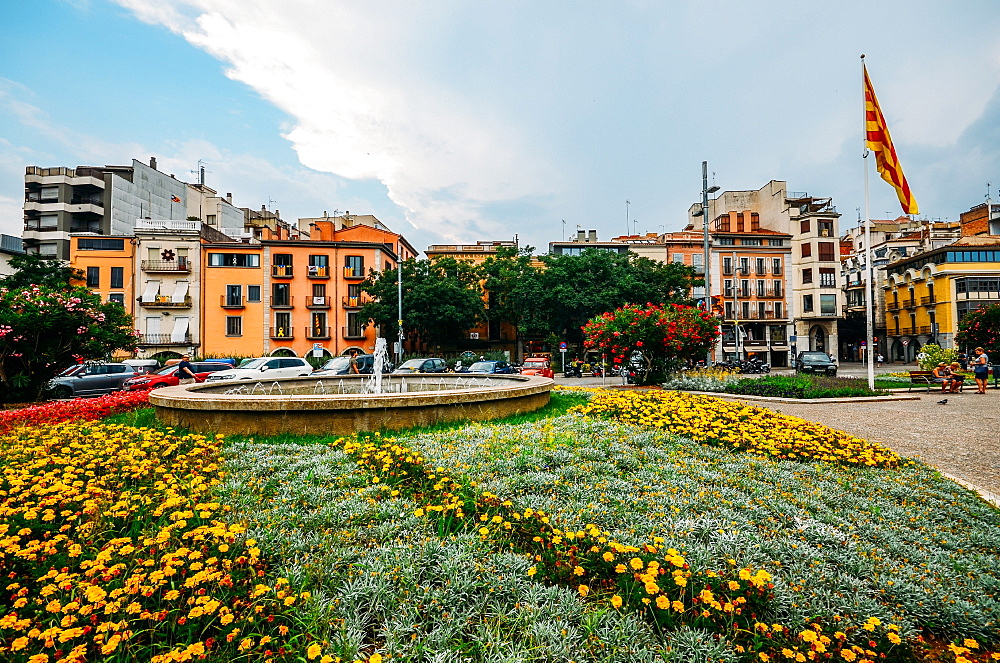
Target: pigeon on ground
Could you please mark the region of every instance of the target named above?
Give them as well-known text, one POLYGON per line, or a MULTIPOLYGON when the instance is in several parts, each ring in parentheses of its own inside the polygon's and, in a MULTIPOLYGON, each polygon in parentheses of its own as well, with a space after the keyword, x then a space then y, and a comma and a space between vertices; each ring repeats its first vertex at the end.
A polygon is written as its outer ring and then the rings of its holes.
POLYGON ((948 399, 947 398, 937 401, 938 404, 944 405, 948 403, 948 399))

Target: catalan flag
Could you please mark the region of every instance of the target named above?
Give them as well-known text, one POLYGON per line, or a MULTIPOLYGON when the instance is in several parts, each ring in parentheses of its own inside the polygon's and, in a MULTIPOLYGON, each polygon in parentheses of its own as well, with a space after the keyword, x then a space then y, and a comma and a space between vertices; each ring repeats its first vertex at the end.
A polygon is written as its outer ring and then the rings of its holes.
POLYGON ((881 111, 867 72, 867 68, 863 66, 865 103, 866 145, 875 152, 877 168, 882 178, 896 189, 897 195, 905 214, 915 214, 919 212, 917 203, 912 195, 899 163, 884 117, 881 111))

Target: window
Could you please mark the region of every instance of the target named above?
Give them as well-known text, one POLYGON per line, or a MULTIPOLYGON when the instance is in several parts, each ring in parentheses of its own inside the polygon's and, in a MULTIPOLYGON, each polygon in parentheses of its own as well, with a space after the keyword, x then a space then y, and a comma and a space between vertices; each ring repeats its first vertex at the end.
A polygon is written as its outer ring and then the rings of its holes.
POLYGON ((757 297, 765 297, 766 295, 765 280, 756 280, 756 287, 757 297))
POLYGON ((124 288, 124 267, 111 267, 110 288, 124 288))
POLYGON ((831 268, 819 268, 820 280, 820 287, 836 287, 836 278, 835 269, 831 268))
POLYGON ((784 240, 782 239, 768 239, 768 246, 784 246, 784 240))
POLYGON ((261 302, 261 285, 247 285, 247 298, 248 302, 261 302))
POLYGON ((772 259, 772 273, 775 275, 782 275, 782 260, 779 256, 772 259))
POLYGON ((78 238, 78 250, 97 250, 120 251, 124 251, 124 239, 108 239, 78 238))
POLYGON ((348 297, 358 299, 361 297, 361 284, 348 284, 348 297))
POLYGON ((834 225, 832 221, 818 221, 817 225, 818 227, 820 237, 832 237, 834 232, 834 225))
POLYGON ((209 267, 260 267, 260 254, 218 253, 209 253, 209 267))
POLYGON ((736 242, 735 243, 735 238, 729 237, 721 237, 716 239, 715 244, 721 246, 734 246, 736 242))
POLYGON ((291 254, 273 254, 273 264, 277 266, 292 266, 293 262, 291 254))
POLYGON ((226 285, 226 306, 242 306, 242 285, 226 285))
POLYGON ((226 316, 226 336, 242 336, 242 316, 226 316))
POLYGON ((803 258, 811 256, 811 244, 807 242, 801 244, 801 255, 803 258))
POLYGON ((324 312, 314 312, 311 316, 311 324, 310 326, 313 337, 323 337, 328 336, 327 325, 327 314, 324 312))
POLYGON ((802 269, 802 284, 810 284, 813 282, 813 278, 812 269, 802 269))
POLYGON ((360 314, 356 312, 349 312, 347 315, 347 333, 349 337, 359 337, 364 335, 364 331, 365 325, 362 320, 360 314))
POLYGON ((782 297, 782 281, 776 280, 772 282, 773 286, 773 292, 775 297, 782 297))
POLYGON ((275 326, 274 333, 273 335, 277 337, 292 337, 291 318, 291 314, 287 312, 279 312, 274 314, 275 326))
POLYGON ((733 319, 734 315, 733 314, 733 302, 727 301, 725 304, 725 317, 728 319, 733 319))
POLYGON ((774 314, 776 319, 780 319, 784 317, 783 314, 783 302, 774 302, 774 314))
POLYGON ((691 255, 692 259, 692 265, 698 267, 704 265, 704 257, 703 253, 696 253, 691 255))
POLYGON ((814 308, 813 303, 813 295, 803 295, 803 312, 813 312, 814 308))
POLYGON ((86 272, 86 279, 87 287, 94 288, 100 287, 100 267, 87 267, 86 272))
POLYGON ((733 261, 731 257, 723 257, 723 274, 730 275, 733 273, 733 261))
POLYGON ((727 278, 724 282, 724 297, 733 297, 733 281, 727 278))
POLYGON ((345 275, 349 276, 362 277, 364 276, 364 256, 345 256, 345 275))
POLYGON ((208 214, 210 215, 206 215, 206 223, 209 225, 216 225, 217 219, 217 215, 213 214, 208 214))
POLYGON ((751 315, 751 310, 750 306, 751 306, 750 302, 745 301, 741 302, 742 314, 742 319, 747 320, 745 319, 750 319, 751 315))
MULTIPOLYGON (((769 328, 770 332, 770 339, 773 344, 784 344, 787 338, 786 334, 786 330, 784 326, 772 326, 769 328)), ((778 310, 776 307, 776 317, 780 317, 777 312, 778 310)))
POLYGON ((760 301, 762 302, 758 302, 757 309, 757 317, 760 319, 764 319, 766 316, 766 307, 765 302, 760 301))
POLYGON ((741 240, 741 245, 746 246, 762 246, 762 240, 758 238, 745 238, 741 240))
POLYGON ((803 219, 800 223, 800 232, 805 234, 810 232, 810 219, 803 219))
POLYGON ((740 297, 744 298, 748 298, 751 296, 750 281, 745 279, 740 281, 740 297))
POLYGON ((819 261, 836 261, 835 245, 833 242, 819 242, 818 245, 819 261))
POLYGON ((672 262, 675 263, 684 264, 685 260, 684 259, 684 254, 674 253, 672 256, 672 262))
POLYGON ((837 314, 837 294, 820 294, 820 314, 826 316, 832 316, 837 314))
POLYGON ((766 263, 765 258, 756 258, 755 262, 756 266, 755 274, 759 275, 764 275, 766 272, 766 263))
POLYGON ((271 306, 291 306, 290 284, 286 283, 272 283, 272 289, 271 306))
POLYGON ((308 276, 319 277, 324 277, 328 276, 328 255, 310 255, 308 258, 308 276))
POLYGON ((312 296, 315 298, 325 298, 326 294, 326 283, 312 283, 312 296))
POLYGON ((741 275, 748 275, 750 270, 749 263, 749 257, 740 257, 739 259, 740 263, 740 267, 739 267, 741 275))
POLYGON ((124 306, 124 293, 113 293, 108 296, 108 301, 120 304, 124 306))

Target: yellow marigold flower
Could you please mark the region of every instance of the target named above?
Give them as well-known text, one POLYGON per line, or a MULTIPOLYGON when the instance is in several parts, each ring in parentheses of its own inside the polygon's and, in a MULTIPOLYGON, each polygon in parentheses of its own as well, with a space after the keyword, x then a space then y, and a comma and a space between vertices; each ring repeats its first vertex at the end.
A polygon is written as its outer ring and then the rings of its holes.
POLYGON ((590 592, 590 588, 586 585, 581 584, 578 588, 578 591, 582 597, 586 597, 589 593, 590 592))
POLYGON ((532 566, 529 570, 528 568, 527 575, 530 576, 534 576, 537 572, 537 566, 532 566))
POLYGON ((729 586, 730 591, 737 591, 741 588, 740 587, 739 583, 731 579, 728 583, 728 588, 729 586))
POLYGON ((684 603, 678 600, 674 600, 671 605, 672 609, 677 612, 684 612, 685 608, 684 603))
POLYGON ((622 597, 616 594, 612 596, 611 601, 612 606, 617 609, 621 607, 623 602, 622 597))
POLYGON ((661 595, 656 598, 655 604, 656 603, 657 608, 664 610, 668 609, 671 604, 670 600, 664 595, 661 595))
POLYGON ((489 535, 490 530, 486 527, 483 527, 479 529, 479 531, 480 535, 485 537, 489 535))
POLYGON ((964 646, 970 649, 975 649, 979 648, 979 644, 976 640, 967 638, 963 642, 964 646))
POLYGON ((842 658, 850 663, 856 660, 857 656, 852 650, 848 649, 844 649, 840 652, 842 658))
POLYGON ((816 642, 817 638, 816 632, 807 629, 799 634, 799 637, 805 642, 811 643, 816 642))
POLYGON ((900 644, 902 640, 899 635, 894 632, 890 631, 887 634, 887 638, 894 644, 900 644))
POLYGON ((11 643, 11 647, 12 651, 18 651, 24 648, 29 643, 29 639, 26 637, 21 637, 16 639, 11 643))
POLYGON ((765 663, 769 662, 770 658, 766 653, 762 652, 761 651, 758 655, 759 659, 765 663))
POLYGON ((574 575, 579 576, 585 575, 585 571, 581 566, 577 565, 578 566, 575 566, 573 571, 574 575))
POLYGON ((29 658, 27 663, 47 663, 49 660, 49 655, 42 653, 33 655, 29 658))
POLYGON ((312 643, 307 649, 306 654, 308 659, 314 659, 320 655, 321 651, 321 646, 317 643, 312 643))
POLYGON ((615 572, 619 574, 625 573, 627 570, 626 565, 618 563, 615 568, 615 572))
POLYGON ((603 558, 606 562, 610 562, 614 560, 615 558, 614 554, 612 552, 608 551, 603 554, 603 558))
POLYGON ((644 565, 643 561, 640 558, 634 557, 628 561, 632 569, 637 570, 642 569, 644 565))

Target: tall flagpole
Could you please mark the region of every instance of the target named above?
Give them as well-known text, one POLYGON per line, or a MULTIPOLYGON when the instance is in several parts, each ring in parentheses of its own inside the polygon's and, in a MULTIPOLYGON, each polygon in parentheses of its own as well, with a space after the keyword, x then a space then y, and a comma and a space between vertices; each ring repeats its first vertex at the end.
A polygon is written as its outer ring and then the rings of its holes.
POLYGON ((864 53, 861 57, 863 69, 863 119, 864 123, 863 142, 865 230, 864 234, 866 273, 866 349, 867 371, 869 388, 874 390, 874 364, 873 359, 877 352, 873 342, 874 328, 874 310, 873 255, 871 239, 871 223, 869 207, 869 182, 867 164, 867 158, 869 154, 867 135, 867 107, 866 92, 864 82, 864 53))

